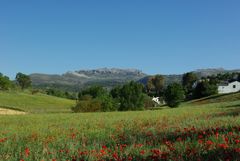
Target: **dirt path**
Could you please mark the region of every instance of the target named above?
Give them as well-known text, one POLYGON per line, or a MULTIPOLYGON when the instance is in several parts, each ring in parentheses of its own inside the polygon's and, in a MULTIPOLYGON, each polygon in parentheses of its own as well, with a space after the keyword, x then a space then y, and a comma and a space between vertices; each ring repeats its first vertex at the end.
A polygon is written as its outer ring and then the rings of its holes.
POLYGON ((27 113, 25 112, 14 110, 2 108, 0 108, 0 115, 23 115, 27 113))

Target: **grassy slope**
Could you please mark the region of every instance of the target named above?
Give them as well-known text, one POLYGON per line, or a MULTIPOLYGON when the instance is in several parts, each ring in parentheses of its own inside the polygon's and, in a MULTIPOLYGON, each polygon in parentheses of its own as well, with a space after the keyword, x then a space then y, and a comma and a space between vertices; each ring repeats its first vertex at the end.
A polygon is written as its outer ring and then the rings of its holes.
POLYGON ((75 104, 75 101, 70 100, 41 94, 36 94, 32 95, 28 93, 12 92, 0 92, 0 107, 4 107, 8 108, 17 109, 28 112, 33 113, 42 113, 61 112, 70 112, 70 108, 75 104))
POLYGON ((204 104, 214 103, 225 102, 229 102, 236 101, 240 100, 240 92, 236 93, 226 94, 222 94, 211 96, 208 97, 195 100, 188 102, 191 104, 199 105, 204 104))

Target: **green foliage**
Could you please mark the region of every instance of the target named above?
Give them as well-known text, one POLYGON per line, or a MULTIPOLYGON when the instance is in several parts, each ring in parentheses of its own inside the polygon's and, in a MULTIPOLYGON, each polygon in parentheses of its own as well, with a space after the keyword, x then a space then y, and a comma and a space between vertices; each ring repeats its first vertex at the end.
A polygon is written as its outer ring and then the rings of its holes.
POLYGON ((186 96, 191 97, 193 91, 193 87, 194 83, 198 80, 198 78, 196 74, 192 72, 188 72, 190 73, 185 73, 182 78, 182 85, 185 91, 186 96))
POLYGON ((82 95, 80 96, 79 94, 79 99, 77 100, 82 101, 88 101, 92 100, 92 97, 93 96, 89 95, 85 94, 87 95, 82 95))
POLYGON ((55 96, 58 97, 71 99, 75 100, 76 98, 75 93, 71 93, 62 91, 61 90, 53 89, 47 89, 46 92, 47 95, 55 96))
POLYGON ((12 82, 10 81, 9 77, 5 76, 1 73, 0 74, 0 90, 7 90, 11 88, 12 86, 12 82))
POLYGON ((72 111, 77 112, 100 112, 102 109, 101 110, 102 106, 100 101, 95 99, 96 100, 91 100, 79 101, 76 106, 72 107, 72 111))
POLYGON ((145 87, 148 94, 148 95, 155 96, 162 96, 163 94, 164 89, 165 79, 162 75, 158 75, 150 77, 148 79, 145 87))
POLYGON ((143 85, 132 81, 130 83, 123 85, 123 86, 120 91, 119 99, 120 103, 120 107, 119 110, 121 111, 134 110, 138 110, 143 109, 144 103, 144 96, 143 89, 144 91, 143 85))
POLYGON ((96 100, 99 100, 101 103, 101 111, 105 112, 110 111, 116 111, 118 109, 118 105, 117 101, 113 99, 111 95, 107 94, 101 96, 96 100))
POLYGON ((184 97, 185 99, 184 91, 181 85, 177 83, 175 83, 168 85, 168 86, 165 92, 165 100, 168 106, 171 107, 176 107, 180 105, 181 101, 183 101, 184 97))
POLYGON ((16 78, 16 80, 18 84, 21 88, 22 90, 26 88, 29 88, 30 87, 32 82, 29 76, 22 73, 17 73, 16 78))
POLYGON ((154 106, 155 108, 155 104, 152 100, 152 97, 151 97, 146 94, 144 94, 144 108, 147 109, 153 109, 154 106))
POLYGON ((117 103, 112 97, 107 90, 100 86, 94 86, 79 92, 78 96, 78 100, 79 100, 76 106, 71 109, 75 112, 98 112, 102 111, 103 112, 112 111, 116 111, 118 107, 117 108, 117 103), (93 106, 96 105, 96 107, 93 106))
MULTIPOLYGON (((146 89, 148 94, 151 95, 151 92, 155 90, 155 87, 153 82, 154 78, 155 77, 149 77, 146 84, 146 89)), ((154 91, 154 96, 156 94, 154 91)))
POLYGON ((153 82, 156 92, 157 95, 160 96, 163 94, 164 86, 164 77, 161 75, 156 75, 153 80, 153 82))
POLYGON ((121 86, 117 86, 111 90, 110 93, 111 96, 116 99, 120 99, 119 96, 120 98, 121 86))
POLYGON ((78 97, 80 98, 82 96, 86 95, 90 95, 94 98, 95 98, 99 97, 108 93, 106 89, 105 89, 101 86, 93 86, 91 87, 86 89, 80 92, 79 91, 78 97))
POLYGON ((76 106, 72 107, 72 111, 77 112, 99 112, 116 111, 117 109, 117 104, 109 94, 104 94, 106 95, 102 95, 96 98, 94 98, 90 95, 84 95, 80 97, 78 102, 77 102, 76 106))
POLYGON ((200 98, 205 97, 216 94, 218 93, 217 86, 216 84, 213 84, 206 80, 202 80, 204 81, 199 82, 196 87, 194 91, 194 97, 196 98, 200 98))

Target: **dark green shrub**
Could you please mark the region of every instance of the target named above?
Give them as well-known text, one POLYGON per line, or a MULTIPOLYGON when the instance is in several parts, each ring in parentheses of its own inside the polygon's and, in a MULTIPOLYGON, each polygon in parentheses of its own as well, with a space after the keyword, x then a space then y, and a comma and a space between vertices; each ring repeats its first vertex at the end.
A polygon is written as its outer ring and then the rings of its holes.
POLYGON ((77 112, 100 112, 102 107, 101 102, 97 100, 90 100, 86 101, 80 101, 76 103, 78 104, 74 107, 72 107, 72 111, 77 112))
POLYGON ((167 89, 165 91, 165 100, 168 106, 171 107, 178 107, 185 97, 183 87, 181 85, 177 83, 173 83, 173 84, 168 85, 167 89))
POLYGON ((211 84, 210 82, 206 81, 201 81, 203 82, 199 82, 196 87, 194 91, 194 97, 196 98, 200 98, 205 97, 216 94, 218 93, 217 89, 217 85, 215 84, 211 84))

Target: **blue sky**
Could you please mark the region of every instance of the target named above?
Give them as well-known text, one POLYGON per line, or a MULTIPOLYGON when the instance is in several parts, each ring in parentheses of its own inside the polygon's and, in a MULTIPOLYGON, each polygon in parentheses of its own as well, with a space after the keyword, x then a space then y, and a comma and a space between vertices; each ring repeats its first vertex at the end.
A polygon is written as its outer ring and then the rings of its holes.
POLYGON ((28 1, 22 0, 0 1, 0 72, 10 76, 13 78, 16 73, 20 71, 24 73, 63 73, 70 70, 91 69, 103 67, 136 68, 140 69, 147 73, 152 74, 160 73, 165 74, 181 73, 201 68, 222 67, 228 69, 239 68, 240 56, 240 0, 203 0, 199 1, 187 0, 95 0, 82 1, 74 0, 69 1, 55 0, 28 1))

